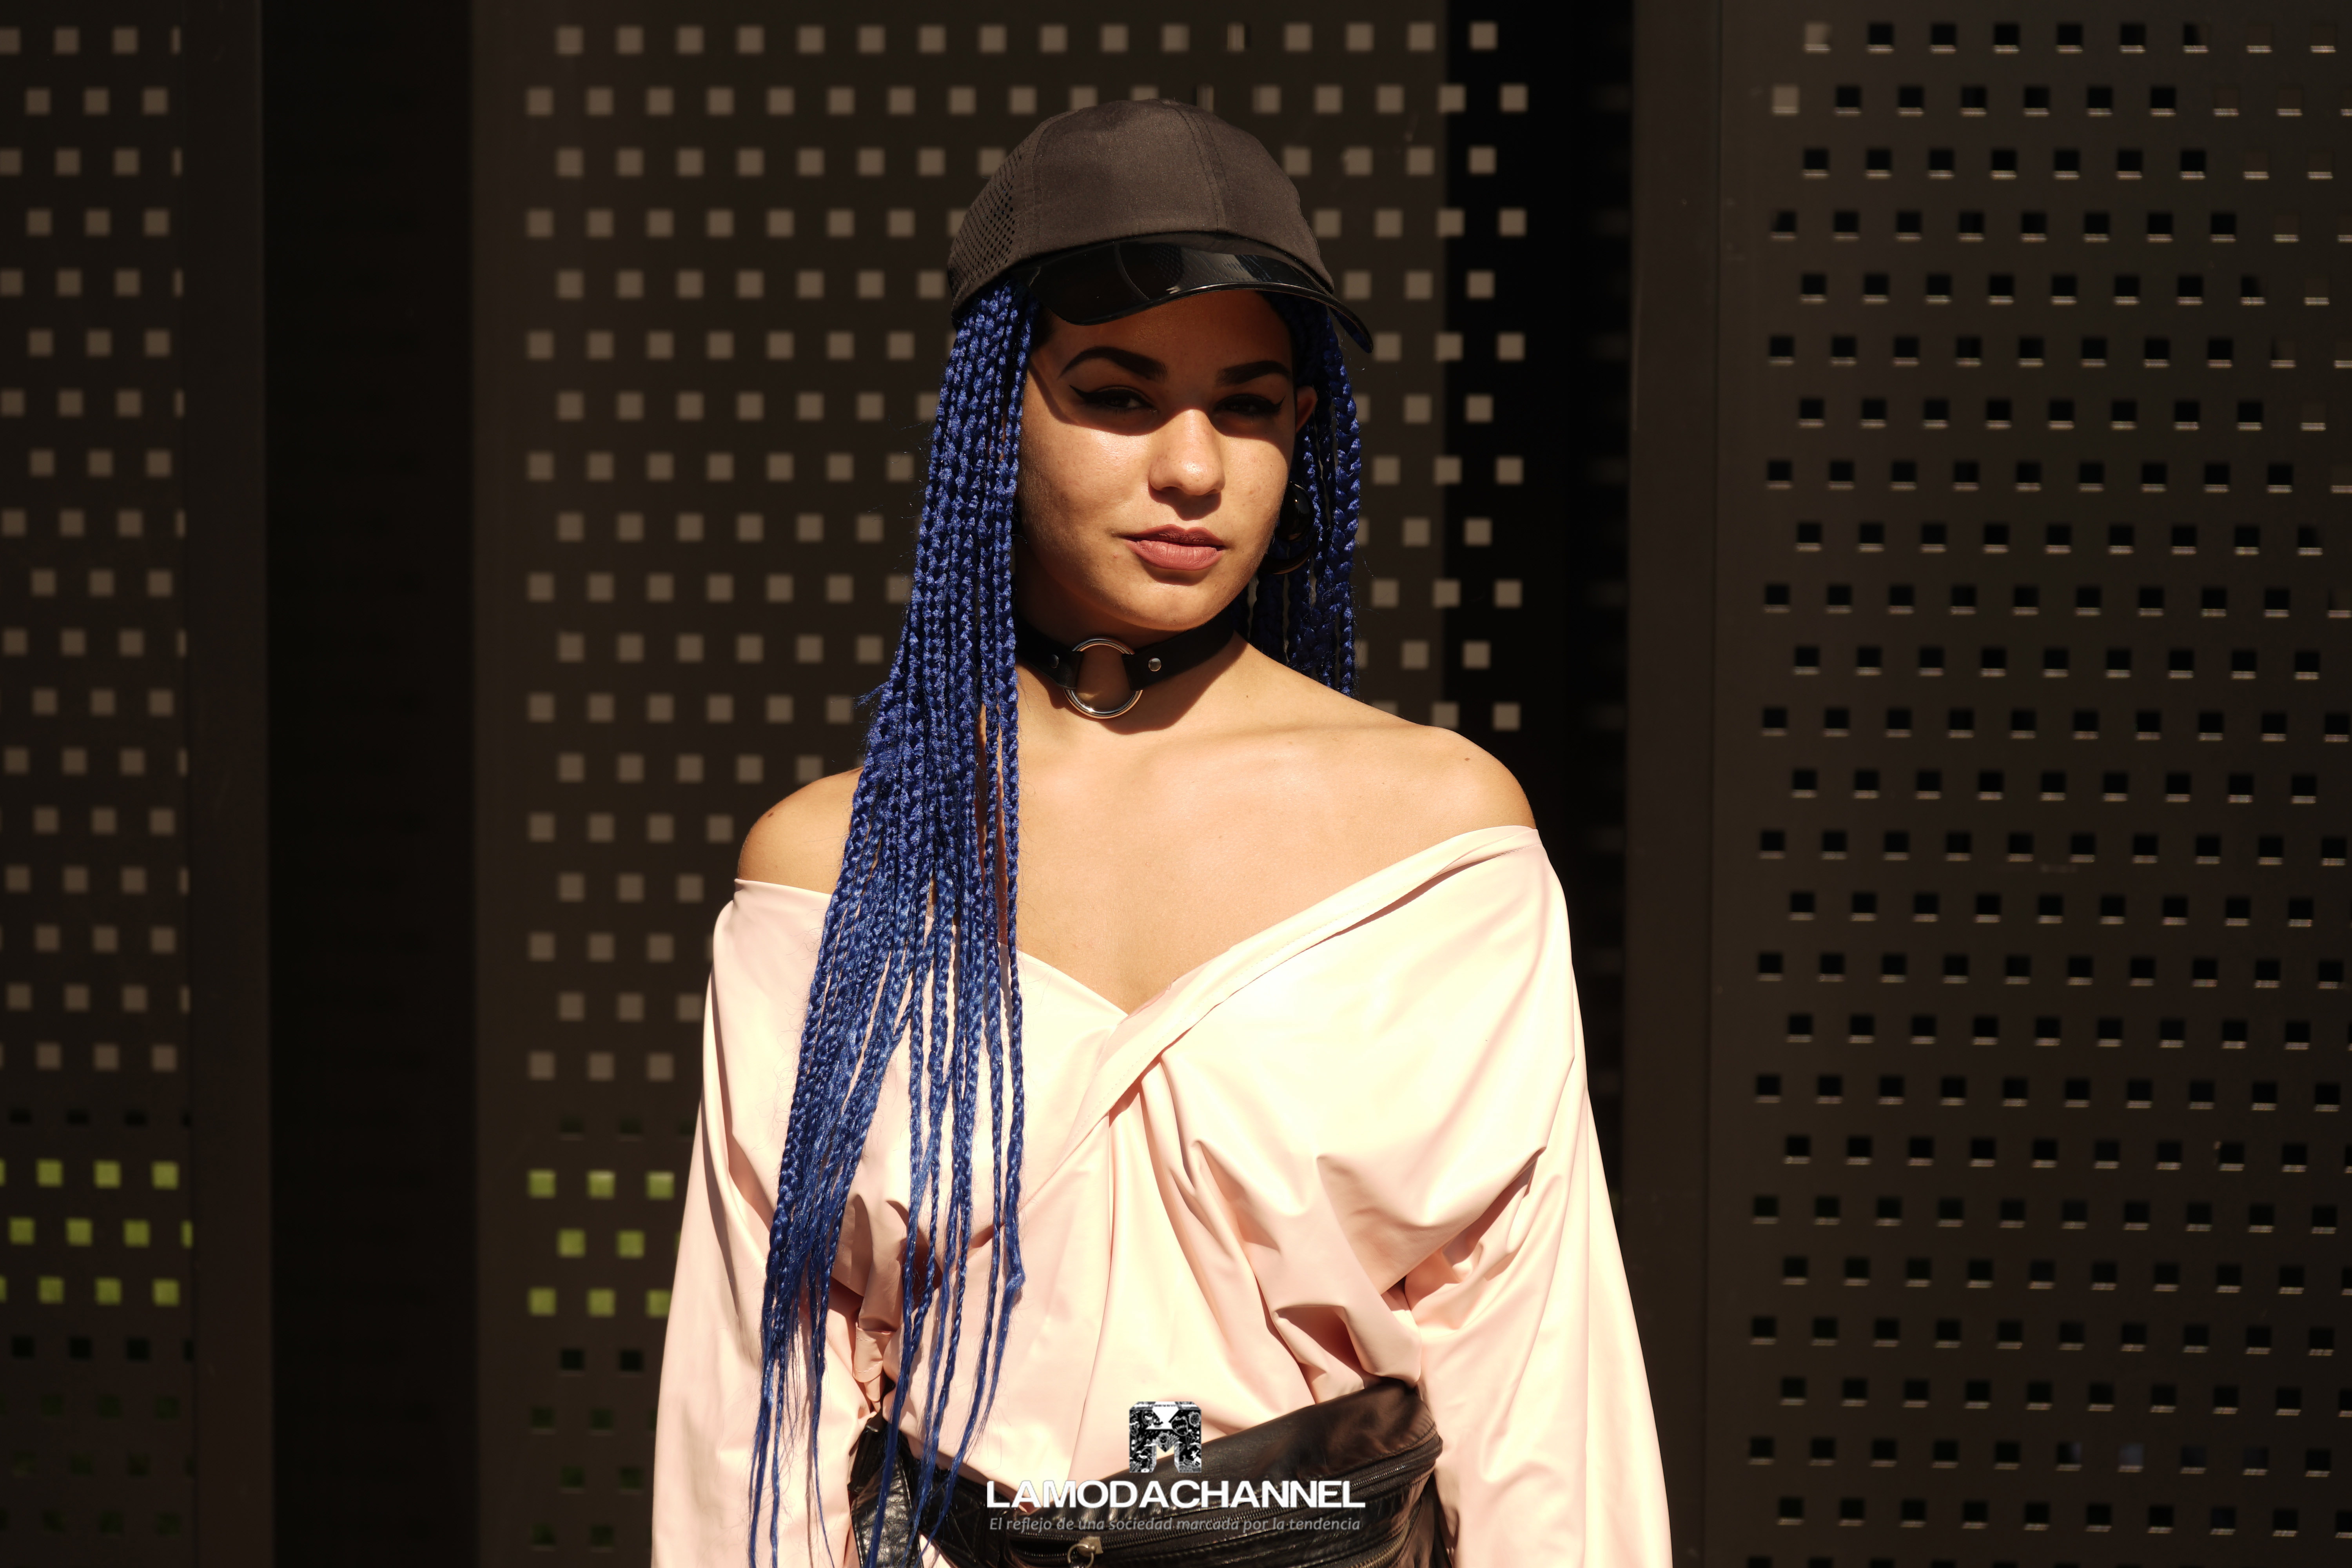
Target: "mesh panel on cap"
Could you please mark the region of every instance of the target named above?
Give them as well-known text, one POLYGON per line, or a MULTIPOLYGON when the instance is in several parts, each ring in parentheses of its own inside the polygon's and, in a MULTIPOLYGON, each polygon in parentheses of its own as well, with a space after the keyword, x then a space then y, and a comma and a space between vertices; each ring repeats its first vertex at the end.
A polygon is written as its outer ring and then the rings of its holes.
POLYGON ((955 309, 1017 259, 1013 253, 1017 231, 1014 188, 1019 167, 1034 156, 1035 132, 1014 147, 967 210, 952 243, 948 262, 950 292, 955 309))

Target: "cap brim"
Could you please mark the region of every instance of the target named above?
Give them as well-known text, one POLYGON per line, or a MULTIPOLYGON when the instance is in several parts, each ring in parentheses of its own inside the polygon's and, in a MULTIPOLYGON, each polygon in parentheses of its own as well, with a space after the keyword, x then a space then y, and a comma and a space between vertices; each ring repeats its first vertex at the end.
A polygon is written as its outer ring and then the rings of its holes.
POLYGON ((1285 258, 1254 251, 1234 252, 1181 242, 1180 237, 1149 236, 1086 247, 1013 268, 1012 274, 1046 308, 1068 322, 1089 325, 1113 321, 1193 294, 1237 289, 1285 294, 1325 306, 1360 347, 1370 349, 1371 338, 1360 319, 1308 271, 1285 258))

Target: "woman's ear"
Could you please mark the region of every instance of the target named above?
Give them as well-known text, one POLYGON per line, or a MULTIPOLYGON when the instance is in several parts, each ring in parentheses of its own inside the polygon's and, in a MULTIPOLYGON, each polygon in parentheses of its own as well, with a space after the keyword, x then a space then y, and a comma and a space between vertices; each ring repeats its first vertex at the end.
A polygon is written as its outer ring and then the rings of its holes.
POLYGON ((1319 394, 1314 386, 1302 384, 1296 387, 1294 393, 1297 412, 1294 434, 1303 429, 1319 404, 1319 394))

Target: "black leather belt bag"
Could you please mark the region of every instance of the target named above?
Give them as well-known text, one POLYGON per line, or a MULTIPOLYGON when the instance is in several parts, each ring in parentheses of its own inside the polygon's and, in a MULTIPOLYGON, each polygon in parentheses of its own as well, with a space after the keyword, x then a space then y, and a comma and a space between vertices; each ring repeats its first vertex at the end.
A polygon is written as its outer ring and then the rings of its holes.
MULTIPOLYGON (((1350 1507, 1197 1508, 1075 1505, 1028 1511, 989 1506, 989 1482, 940 1473, 934 1486, 950 1491, 945 1519, 927 1533, 931 1545, 955 1568, 1450 1568, 1451 1556, 1432 1474, 1443 1444, 1432 1417, 1412 1384, 1384 1380, 1353 1394, 1202 1444, 1200 1470, 1180 1472, 1165 1453, 1151 1472, 1104 1479, 1167 1491, 1175 1482, 1249 1484, 1345 1481, 1350 1507)), ((851 1474, 851 1507, 860 1568, 874 1568, 866 1556, 877 1509, 883 1516, 881 1563, 887 1568, 907 1562, 916 1457, 903 1436, 877 1415, 861 1435, 851 1474), (880 1489, 884 1453, 895 1442, 897 1456, 887 1498, 880 1489)), ((999 1505, 1010 1500, 1018 1483, 994 1482, 999 1505)), ((1284 1496, 1303 1502, 1318 1492, 1311 1484, 1284 1496)))

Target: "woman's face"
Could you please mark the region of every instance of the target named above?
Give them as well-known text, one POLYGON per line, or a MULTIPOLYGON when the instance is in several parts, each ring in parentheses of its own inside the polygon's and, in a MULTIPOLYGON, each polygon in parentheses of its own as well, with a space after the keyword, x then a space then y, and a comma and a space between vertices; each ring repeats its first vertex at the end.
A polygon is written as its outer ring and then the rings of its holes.
POLYGON ((1286 485, 1293 438, 1315 407, 1315 390, 1293 385, 1291 341, 1285 322, 1262 294, 1235 290, 1190 296, 1112 322, 1085 327, 1041 315, 1045 342, 1033 352, 1025 389, 1019 486, 1021 529, 1015 587, 1022 611, 1048 634, 1071 639, 1101 634, 1145 642, 1204 623, 1245 588, 1270 542, 1286 485))

